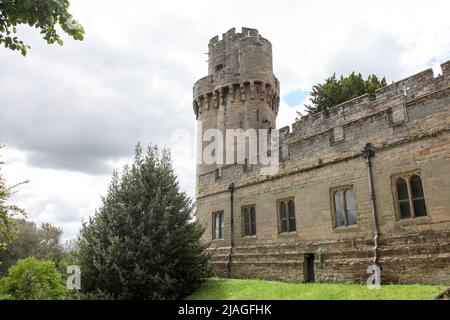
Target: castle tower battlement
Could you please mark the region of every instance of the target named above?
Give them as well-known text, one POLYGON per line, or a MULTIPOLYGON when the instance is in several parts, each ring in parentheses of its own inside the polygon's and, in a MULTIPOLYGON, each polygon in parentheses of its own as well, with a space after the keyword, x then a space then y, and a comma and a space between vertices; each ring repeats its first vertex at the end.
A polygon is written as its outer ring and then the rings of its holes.
MULTIPOLYGON (((224 134, 226 129, 270 129, 275 128, 276 117, 278 112, 280 99, 280 89, 279 82, 273 73, 272 52, 272 46, 270 42, 259 34, 258 30, 249 28, 242 28, 242 32, 238 33, 234 28, 223 34, 220 40, 218 35, 211 39, 208 46, 208 75, 196 82, 193 88, 193 108, 200 127, 198 131, 202 133, 211 128, 221 130, 224 134)), ((217 165, 198 165, 197 174, 203 174, 217 168, 217 165)))

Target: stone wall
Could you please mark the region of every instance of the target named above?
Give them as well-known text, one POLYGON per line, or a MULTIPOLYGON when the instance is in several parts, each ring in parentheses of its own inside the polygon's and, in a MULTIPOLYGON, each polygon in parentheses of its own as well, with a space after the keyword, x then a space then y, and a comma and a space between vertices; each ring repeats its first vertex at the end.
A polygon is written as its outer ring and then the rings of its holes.
POLYGON ((228 270, 233 277, 277 279, 298 282, 305 281, 306 268, 305 255, 313 254, 316 280, 326 282, 365 282, 367 278, 366 270, 373 260, 373 227, 371 221, 371 198, 369 193, 367 167, 361 153, 366 143, 372 143, 375 149, 373 161, 373 173, 377 212, 381 235, 379 251, 383 282, 450 284, 450 65, 450 60, 442 65, 443 74, 435 76, 430 69, 378 90, 375 99, 363 96, 331 108, 327 114, 322 113, 305 117, 294 123, 292 133, 288 127, 280 129, 281 143, 281 162, 278 174, 270 177, 261 175, 259 166, 245 168, 241 164, 222 167, 222 175, 218 179, 213 171, 203 170, 198 172, 197 199, 197 217, 207 228, 203 239, 210 242, 214 252, 216 269, 219 275, 225 275, 228 270), (391 177, 408 172, 417 172, 421 174, 428 216, 414 219, 399 220, 391 177), (330 190, 342 186, 352 186, 355 196, 358 225, 341 228, 333 228, 332 204, 330 190), (293 196, 295 203, 297 232, 285 234, 278 232, 277 200, 293 196), (255 204, 256 212, 256 236, 244 237, 242 232, 241 207, 255 204), (223 211, 225 216, 224 239, 212 240, 211 218, 213 212, 223 211), (233 212, 235 217, 232 225, 230 218, 231 212, 229 185, 235 183, 233 212), (232 226, 234 234, 234 248, 230 250, 232 226))

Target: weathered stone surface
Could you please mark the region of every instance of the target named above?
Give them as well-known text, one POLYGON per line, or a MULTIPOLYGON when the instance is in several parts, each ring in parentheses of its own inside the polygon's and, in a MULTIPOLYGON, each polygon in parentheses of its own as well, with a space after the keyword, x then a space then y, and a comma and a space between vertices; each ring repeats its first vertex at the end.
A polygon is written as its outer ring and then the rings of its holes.
MULTIPOLYGON (((366 143, 372 143, 375 149, 373 161, 373 176, 378 220, 381 234, 379 252, 383 283, 408 283, 450 284, 450 61, 442 65, 443 74, 435 77, 430 69, 377 90, 375 100, 365 95, 331 108, 328 114, 307 115, 294 123, 292 132, 287 128, 280 129, 281 161, 279 173, 273 177, 262 176, 257 165, 246 168, 239 164, 221 166, 221 178, 216 180, 215 165, 199 165, 197 169, 197 217, 206 227, 204 241, 212 241, 216 270, 219 275, 226 275, 228 270, 233 277, 253 277, 298 282, 305 281, 306 267, 305 254, 316 254, 314 263, 316 280, 326 282, 365 282, 368 276, 366 271, 373 258, 373 227, 371 221, 371 206, 366 165, 361 153, 366 143), (421 173, 428 217, 400 221, 397 211, 392 176, 415 171, 421 173), (330 189, 341 186, 352 186, 355 196, 358 225, 346 228, 333 229, 330 189), (294 197, 297 232, 288 234, 278 234, 277 200, 294 197), (242 237, 241 207, 256 205, 256 237, 242 237), (224 239, 212 240, 211 213, 223 210, 225 216, 224 239), (233 208, 234 224, 230 221, 231 206, 229 188, 230 183, 235 183, 233 208), (234 245, 230 261, 231 227, 234 233, 234 245)), ((208 77, 197 82, 194 88, 194 108, 203 124, 202 131, 211 128, 262 128, 268 123, 274 127, 279 103, 279 84, 272 72, 271 44, 254 29, 244 29, 242 33, 237 33, 232 29, 224 35, 222 41, 214 37, 209 44, 210 64, 208 77), (215 108, 198 107, 208 101, 201 97, 212 96, 225 86, 226 103, 215 108), (214 71, 219 64, 223 69, 214 71)))

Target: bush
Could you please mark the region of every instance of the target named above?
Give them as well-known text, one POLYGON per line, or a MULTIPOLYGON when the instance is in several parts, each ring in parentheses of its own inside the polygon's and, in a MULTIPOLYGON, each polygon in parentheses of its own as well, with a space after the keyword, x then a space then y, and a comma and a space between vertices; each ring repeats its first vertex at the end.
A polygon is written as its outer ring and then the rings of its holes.
POLYGON ((83 225, 78 244, 82 275, 82 289, 84 298, 119 299, 175 299, 186 296, 194 291, 205 277, 209 276, 209 262, 206 247, 200 240, 204 230, 197 222, 192 221, 193 206, 185 193, 179 191, 177 180, 172 168, 170 156, 165 149, 160 156, 157 147, 150 147, 144 154, 138 144, 133 165, 124 169, 122 175, 114 173, 108 192, 95 216, 83 225))
POLYGON ((40 261, 32 257, 23 260, 19 260, 16 265, 11 267, 8 272, 8 275, 0 280, 0 299, 17 300, 58 300, 67 298, 67 291, 60 274, 52 261, 40 261))

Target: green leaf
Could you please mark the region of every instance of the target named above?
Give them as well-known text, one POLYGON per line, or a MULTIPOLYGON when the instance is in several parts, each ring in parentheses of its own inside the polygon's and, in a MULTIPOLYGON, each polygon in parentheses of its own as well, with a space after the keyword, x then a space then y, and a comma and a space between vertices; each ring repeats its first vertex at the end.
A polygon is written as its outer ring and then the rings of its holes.
POLYGON ((14 43, 24 44, 19 40, 10 41, 6 36, 12 33, 17 33, 16 25, 25 24, 35 28, 40 31, 44 40, 49 44, 57 43, 63 46, 63 41, 61 40, 57 31, 58 24, 63 31, 75 40, 83 40, 84 29, 80 23, 74 19, 68 10, 70 4, 69 0, 41 0, 37 1, 27 0, 0 0, 0 9, 1 13, 0 20, 0 44, 3 43, 6 48, 19 51, 24 55, 26 54, 26 47, 18 46, 14 43))

